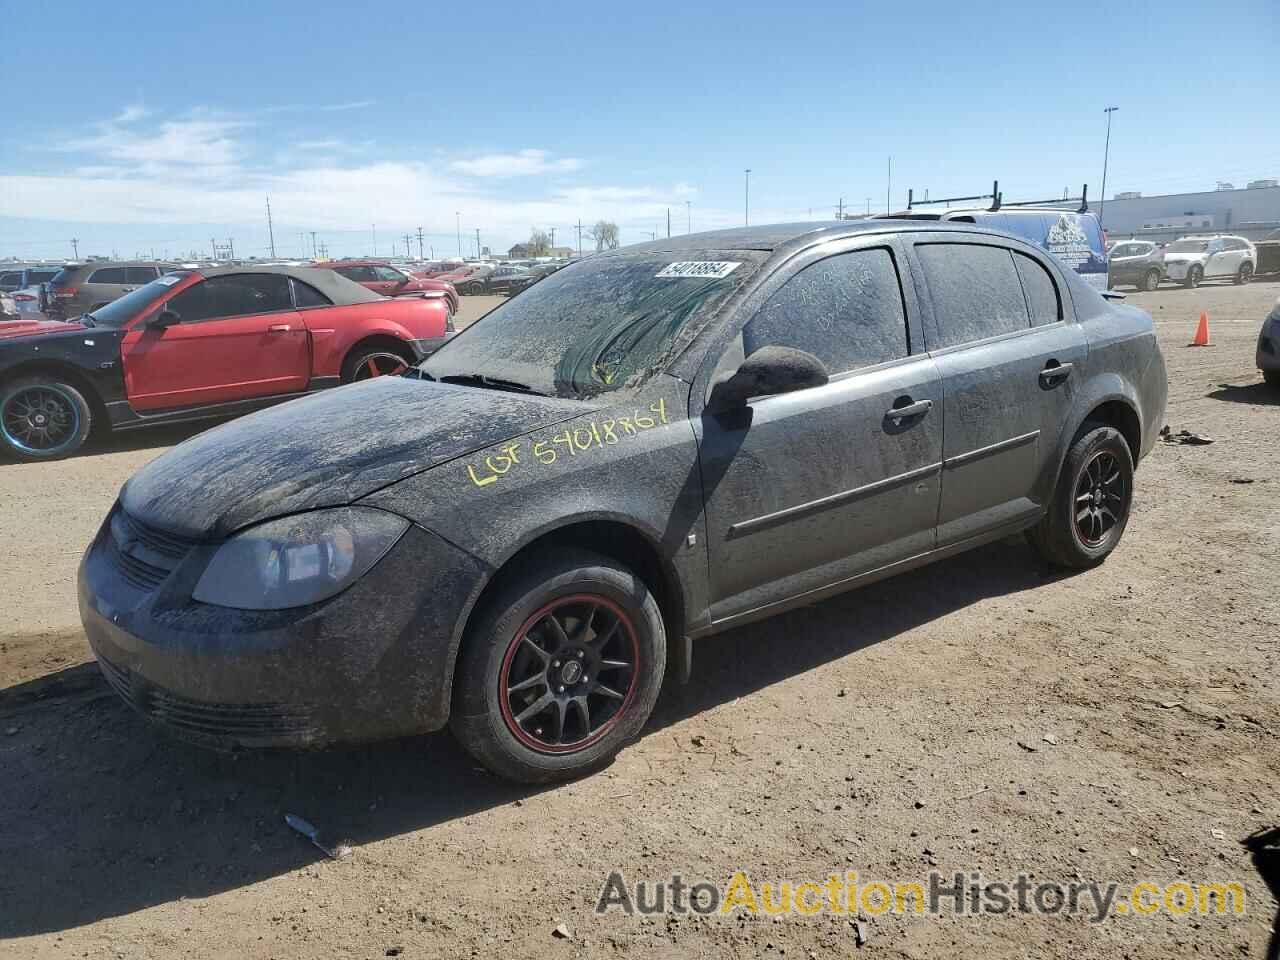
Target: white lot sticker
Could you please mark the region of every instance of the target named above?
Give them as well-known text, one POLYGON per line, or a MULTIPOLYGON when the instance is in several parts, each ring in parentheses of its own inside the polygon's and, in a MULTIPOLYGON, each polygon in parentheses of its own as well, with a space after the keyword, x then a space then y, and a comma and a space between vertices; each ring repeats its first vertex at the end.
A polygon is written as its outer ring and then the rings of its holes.
POLYGON ((657 274, 655 278, 682 278, 691 277, 717 279, 727 276, 740 266, 740 262, 728 261, 689 261, 671 263, 657 274))
POLYGON ((174 275, 166 275, 158 278, 154 282, 167 286, 176 284, 180 281, 181 277, 174 275))

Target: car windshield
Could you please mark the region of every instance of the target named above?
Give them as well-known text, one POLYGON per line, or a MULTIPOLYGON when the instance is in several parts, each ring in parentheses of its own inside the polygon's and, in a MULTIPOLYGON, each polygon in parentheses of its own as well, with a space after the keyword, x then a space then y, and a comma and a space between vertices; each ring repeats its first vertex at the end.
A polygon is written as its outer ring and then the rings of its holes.
POLYGON ((1197 253, 1206 251, 1208 246, 1208 240, 1182 240, 1171 243, 1166 249, 1167 252, 1180 253, 1197 253))
POLYGON ((754 271, 756 255, 739 252, 677 255, 650 252, 594 258, 562 269, 503 304, 428 359, 420 369, 434 378, 465 377, 521 385, 535 392, 562 397, 586 399, 607 392, 637 388, 662 367, 679 333, 705 322, 754 271))
POLYGON ((187 272, 183 271, 165 275, 93 311, 91 317, 95 326, 120 327, 148 309, 152 305, 166 295, 183 279, 187 272))

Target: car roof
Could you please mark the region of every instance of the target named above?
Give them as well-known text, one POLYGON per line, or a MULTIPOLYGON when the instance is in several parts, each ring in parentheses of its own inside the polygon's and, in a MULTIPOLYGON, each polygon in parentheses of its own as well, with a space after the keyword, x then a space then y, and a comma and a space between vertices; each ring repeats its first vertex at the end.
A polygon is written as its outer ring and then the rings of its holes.
POLYGON ((660 239, 598 253, 593 257, 653 252, 678 254, 712 250, 747 250, 771 253, 808 245, 821 241, 881 233, 893 233, 927 231, 932 232, 980 233, 1026 243, 1026 238, 978 224, 916 219, 868 219, 855 221, 809 222, 740 227, 660 239))
POLYGON ((201 268, 191 271, 207 278, 231 275, 258 274, 274 274, 287 276, 318 289, 336 304, 347 304, 376 301, 384 298, 361 285, 342 276, 326 266, 292 266, 275 265, 271 266, 234 266, 201 268))

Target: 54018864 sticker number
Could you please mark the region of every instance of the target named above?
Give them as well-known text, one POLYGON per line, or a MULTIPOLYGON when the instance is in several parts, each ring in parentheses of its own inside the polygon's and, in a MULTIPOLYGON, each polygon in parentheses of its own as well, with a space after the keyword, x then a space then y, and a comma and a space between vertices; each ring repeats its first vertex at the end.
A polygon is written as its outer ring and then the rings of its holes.
POLYGON ((564 456, 574 457, 594 449, 617 444, 644 431, 669 422, 664 399, 660 399, 645 409, 635 408, 630 415, 619 415, 577 423, 552 436, 539 439, 514 441, 499 448, 497 452, 487 455, 481 463, 467 463, 468 478, 476 487, 484 487, 499 480, 514 468, 536 463, 549 466, 564 456))

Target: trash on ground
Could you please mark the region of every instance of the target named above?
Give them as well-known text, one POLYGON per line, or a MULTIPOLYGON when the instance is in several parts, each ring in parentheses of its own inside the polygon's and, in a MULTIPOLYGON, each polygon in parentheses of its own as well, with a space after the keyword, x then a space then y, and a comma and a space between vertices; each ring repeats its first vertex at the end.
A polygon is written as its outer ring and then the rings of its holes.
POLYGON ((352 848, 343 842, 331 845, 322 840, 318 829, 308 821, 294 814, 285 814, 285 821, 288 826, 309 840, 319 849, 332 859, 338 860, 349 856, 352 852, 352 848))
POLYGON ((1167 425, 1161 430, 1160 438, 1163 442, 1173 444, 1198 445, 1206 445, 1214 443, 1214 439, 1206 435, 1194 433, 1185 429, 1174 433, 1167 425))

